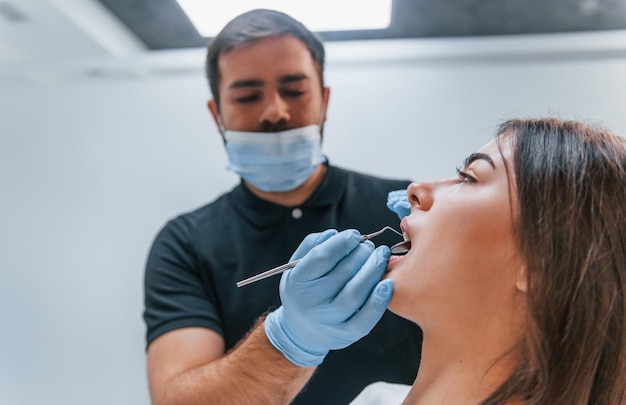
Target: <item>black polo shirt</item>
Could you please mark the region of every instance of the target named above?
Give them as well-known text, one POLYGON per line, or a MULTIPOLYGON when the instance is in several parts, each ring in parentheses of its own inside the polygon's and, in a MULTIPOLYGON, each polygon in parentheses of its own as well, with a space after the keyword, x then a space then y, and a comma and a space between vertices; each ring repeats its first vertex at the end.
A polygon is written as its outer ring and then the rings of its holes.
MULTIPOLYGON (((251 328, 260 315, 280 305, 278 284, 281 276, 272 277, 240 288, 236 287, 236 282, 286 262, 307 234, 328 229, 355 229, 367 234, 389 224, 398 230, 399 218, 385 207, 388 191, 406 188, 410 181, 382 179, 329 166, 324 178, 314 194, 299 207, 286 207, 260 199, 250 192, 242 183, 210 204, 169 221, 156 237, 147 262, 145 278, 145 319, 147 327, 147 344, 165 332, 184 327, 207 327, 224 336, 227 350, 232 348, 251 328)), ((421 350, 421 332, 417 326, 388 311, 370 334, 346 349, 331 351, 294 404, 346 404, 368 384, 377 381, 411 384, 416 376, 421 350)), ((401 239, 389 231, 372 240, 376 245, 397 243, 401 239)))

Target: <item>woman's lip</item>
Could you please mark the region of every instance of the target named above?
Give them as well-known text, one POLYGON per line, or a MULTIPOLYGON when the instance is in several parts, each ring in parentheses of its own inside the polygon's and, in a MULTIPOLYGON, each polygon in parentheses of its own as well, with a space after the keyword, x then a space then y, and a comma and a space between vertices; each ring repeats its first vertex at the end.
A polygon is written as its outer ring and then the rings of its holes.
POLYGON ((393 255, 389 258, 387 267, 384 273, 384 275, 388 274, 389 273, 392 271, 392 265, 399 260, 401 260, 403 256, 393 256, 393 255))
POLYGON ((389 271, 389 265, 398 261, 399 260, 401 260, 403 256, 393 255, 389 257, 388 264, 387 271, 389 271))
POLYGON ((402 234, 403 232, 403 236, 407 241, 408 231, 407 233, 408 225, 407 223, 408 221, 407 217, 405 217, 401 220, 400 227, 402 234))
POLYGON ((407 223, 407 217, 405 217, 401 220, 400 225, 400 229, 402 233, 406 233, 407 223))
POLYGON ((399 243, 395 245, 392 250, 393 251, 392 255, 403 255, 407 253, 411 248, 411 239, 408 232, 407 232, 409 228, 408 224, 408 220, 406 216, 401 220, 400 227, 403 237, 403 243, 399 243))
POLYGON ((387 269, 386 267, 384 274, 383 272, 383 276, 385 276, 393 271, 393 268, 396 267, 398 261, 403 260, 401 259, 405 256, 390 256, 388 261, 387 264, 387 269))

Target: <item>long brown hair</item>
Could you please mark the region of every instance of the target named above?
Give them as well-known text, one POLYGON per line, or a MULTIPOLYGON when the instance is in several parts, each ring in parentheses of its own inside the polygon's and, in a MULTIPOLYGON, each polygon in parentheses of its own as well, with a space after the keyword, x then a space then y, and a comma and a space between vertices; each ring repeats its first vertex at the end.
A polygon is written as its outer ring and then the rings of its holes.
POLYGON ((514 215, 516 238, 527 266, 527 332, 518 347, 521 356, 519 364, 507 381, 484 401, 483 405, 502 404, 516 399, 530 405, 560 404, 613 405, 626 404, 626 141, 604 129, 577 122, 548 118, 542 119, 506 121, 499 127, 499 142, 510 141, 513 154, 512 170, 517 197, 517 211, 514 215))

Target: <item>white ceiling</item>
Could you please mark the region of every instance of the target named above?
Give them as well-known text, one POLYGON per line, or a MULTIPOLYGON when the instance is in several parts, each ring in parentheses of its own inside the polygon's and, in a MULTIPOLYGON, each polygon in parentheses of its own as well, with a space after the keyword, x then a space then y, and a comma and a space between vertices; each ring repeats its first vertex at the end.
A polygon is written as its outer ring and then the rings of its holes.
MULTIPOLYGON (((105 8, 97 0, 0 0, 0 84, 11 84, 34 83, 41 84, 106 78, 142 77, 148 58, 151 64, 160 64, 163 69, 167 69, 167 65, 164 61, 171 58, 170 54, 178 52, 149 52, 142 43, 105 8)), ((175 60, 176 69, 187 68, 183 50, 179 52, 183 56, 175 60)), ((193 61, 196 70, 202 70, 195 57, 193 61)))
MULTIPOLYGON (((50 85, 99 80, 137 79, 189 74, 202 75, 205 50, 200 48, 158 51, 149 50, 97 0, 0 0, 0 85, 21 85, 25 84, 50 85)), ((561 58, 626 57, 626 31, 605 31, 580 33, 516 36, 364 41, 327 43, 328 59, 332 63, 392 60, 437 60, 455 58, 472 58, 479 61, 507 58, 561 58)))

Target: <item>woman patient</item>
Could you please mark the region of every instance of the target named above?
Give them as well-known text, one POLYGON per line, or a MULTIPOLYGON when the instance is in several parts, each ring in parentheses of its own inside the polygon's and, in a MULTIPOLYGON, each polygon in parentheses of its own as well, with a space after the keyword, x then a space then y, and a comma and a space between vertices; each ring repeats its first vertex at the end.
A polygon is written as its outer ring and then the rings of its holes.
POLYGON ((407 190, 411 211, 401 222, 401 229, 411 241, 411 250, 404 256, 392 256, 385 277, 393 280, 394 289, 388 309, 419 324, 423 331, 422 360, 418 374, 404 404, 621 404, 626 402, 626 141, 606 131, 575 122, 548 119, 507 121, 499 128, 498 136, 479 151, 469 156, 454 178, 411 184, 407 190))
POLYGON ((383 245, 375 250, 371 242, 361 243, 355 230, 322 232, 321 243, 311 243, 320 236, 309 235, 293 255, 304 259, 293 269, 283 274, 280 285, 282 306, 267 316, 264 329, 270 342, 296 365, 307 367, 320 364, 328 350, 343 348, 368 333, 386 308, 418 324, 423 332, 422 359, 418 373, 404 404, 539 405, 626 405, 626 140, 607 131, 576 122, 553 119, 511 120, 501 125, 495 139, 467 158, 455 177, 432 182, 414 183, 406 189, 411 214, 394 209, 402 218, 401 228, 411 247, 406 255, 389 257, 389 249, 383 245))

